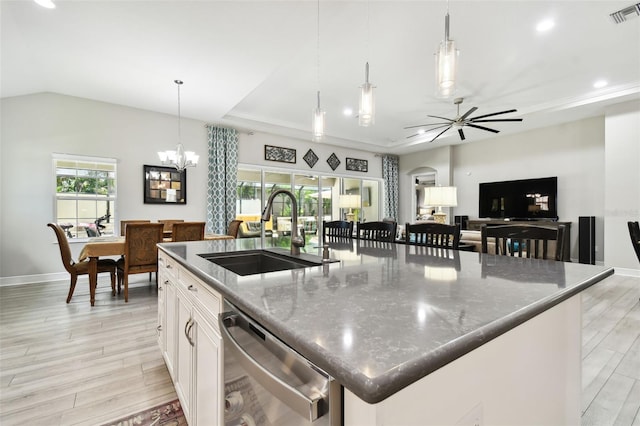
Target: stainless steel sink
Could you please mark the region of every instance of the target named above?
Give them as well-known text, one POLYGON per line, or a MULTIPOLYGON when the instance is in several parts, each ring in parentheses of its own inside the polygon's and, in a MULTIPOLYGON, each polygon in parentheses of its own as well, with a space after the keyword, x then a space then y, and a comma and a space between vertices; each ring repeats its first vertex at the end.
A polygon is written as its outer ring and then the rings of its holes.
POLYGON ((314 261, 263 250, 248 250, 244 251, 220 253, 200 254, 200 256, 224 268, 242 276, 302 268, 322 265, 322 260, 314 261))

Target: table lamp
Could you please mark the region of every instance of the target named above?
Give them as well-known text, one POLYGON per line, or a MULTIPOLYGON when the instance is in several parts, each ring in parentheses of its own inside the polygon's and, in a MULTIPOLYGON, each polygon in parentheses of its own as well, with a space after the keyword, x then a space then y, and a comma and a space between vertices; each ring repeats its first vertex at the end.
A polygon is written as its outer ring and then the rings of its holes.
POLYGON ((442 187, 444 186, 425 187, 425 200, 423 204, 434 207, 438 207, 438 211, 434 213, 435 223, 446 223, 446 213, 442 212, 442 207, 453 207, 457 206, 457 188, 450 186, 442 187))
POLYGON ((346 215, 347 220, 353 222, 355 217, 352 208, 360 208, 361 204, 361 196, 356 194, 351 195, 349 194, 342 194, 339 198, 339 208, 348 208, 349 211, 346 215))

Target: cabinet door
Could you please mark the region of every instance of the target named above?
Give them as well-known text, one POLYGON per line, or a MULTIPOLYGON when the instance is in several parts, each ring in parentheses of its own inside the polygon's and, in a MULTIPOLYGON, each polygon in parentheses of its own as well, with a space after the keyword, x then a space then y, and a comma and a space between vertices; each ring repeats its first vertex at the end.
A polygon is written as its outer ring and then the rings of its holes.
POLYGON ((193 334, 195 342, 194 351, 194 359, 195 365, 194 372, 195 404, 193 408, 195 421, 194 425, 219 425, 223 424, 221 405, 221 399, 222 385, 220 375, 222 358, 221 353, 221 337, 217 331, 195 308, 193 314, 196 323, 193 334))
POLYGON ((158 280, 158 295, 157 318, 157 339, 163 358, 166 352, 166 319, 165 312, 166 298, 166 294, 163 283, 163 278, 160 274, 158 280))
POLYGON ((191 422, 191 398, 193 367, 192 356, 192 342, 191 334, 194 323, 191 313, 191 303, 188 297, 182 293, 180 289, 177 289, 177 321, 178 325, 177 336, 177 364, 173 367, 177 369, 174 384, 182 406, 185 417, 190 424, 191 422))
POLYGON ((177 315, 177 297, 175 284, 169 280, 165 280, 163 284, 164 300, 164 324, 162 329, 164 334, 164 350, 163 355, 167 368, 172 379, 176 381, 175 370, 175 366, 177 354, 177 338, 179 331, 179 325, 177 315))

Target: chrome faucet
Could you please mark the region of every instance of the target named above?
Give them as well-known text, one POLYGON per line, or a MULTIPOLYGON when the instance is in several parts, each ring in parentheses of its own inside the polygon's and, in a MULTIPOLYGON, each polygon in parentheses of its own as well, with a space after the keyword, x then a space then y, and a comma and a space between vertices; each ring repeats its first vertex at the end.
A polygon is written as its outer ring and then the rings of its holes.
POLYGON ((292 205, 291 247, 291 255, 300 255, 300 247, 304 247, 305 243, 304 232, 300 235, 298 234, 297 217, 298 214, 297 209, 297 201, 293 193, 284 189, 279 189, 273 192, 272 192, 268 199, 265 207, 262 213, 261 220, 264 222, 268 221, 271 217, 272 205, 275 197, 280 194, 285 194, 291 199, 292 205))

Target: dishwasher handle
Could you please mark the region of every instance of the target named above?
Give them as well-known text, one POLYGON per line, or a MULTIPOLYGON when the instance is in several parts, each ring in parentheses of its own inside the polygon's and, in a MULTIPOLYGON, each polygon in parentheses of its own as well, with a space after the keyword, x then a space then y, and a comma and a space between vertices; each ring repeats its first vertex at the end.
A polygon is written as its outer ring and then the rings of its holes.
POLYGON ((236 326, 234 319, 238 314, 234 312, 224 312, 220 314, 218 319, 223 340, 226 348, 232 351, 237 361, 250 375, 254 379, 258 382, 269 392, 301 416, 313 422, 323 415, 322 408, 324 397, 316 393, 316 395, 306 395, 294 387, 274 375, 257 361, 247 352, 241 346, 228 331, 228 328, 236 326))

